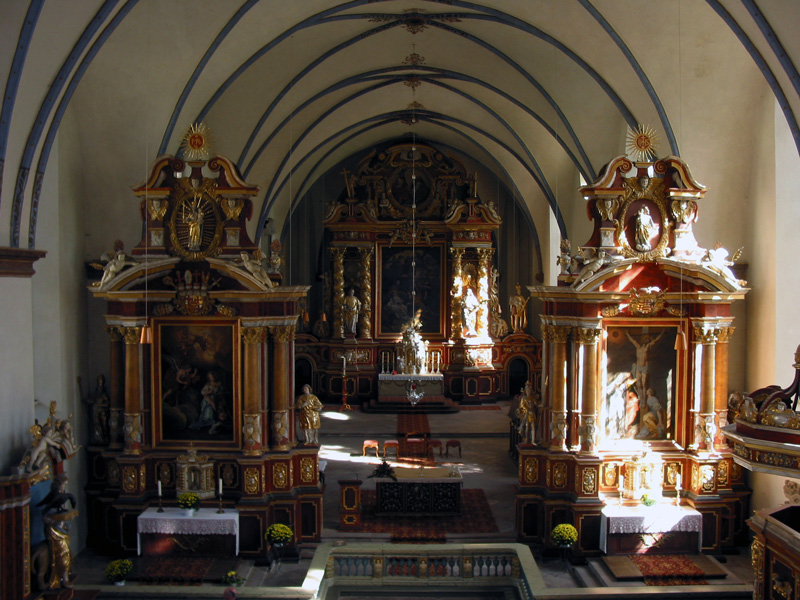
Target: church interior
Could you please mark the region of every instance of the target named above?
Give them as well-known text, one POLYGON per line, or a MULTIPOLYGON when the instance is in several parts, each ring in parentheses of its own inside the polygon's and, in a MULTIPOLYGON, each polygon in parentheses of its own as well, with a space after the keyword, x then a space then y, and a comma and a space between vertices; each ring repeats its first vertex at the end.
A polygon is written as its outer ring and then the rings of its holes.
POLYGON ((792 298, 800 287, 797 191, 800 187, 800 6, 781 0, 306 0, 168 0, 20 0, 0 4, 0 80, 5 82, 0 119, 0 378, 0 600, 195 597, 357 598, 362 597, 571 597, 599 593, 646 595, 645 586, 679 586, 684 595, 786 600, 800 596, 800 331, 792 298))

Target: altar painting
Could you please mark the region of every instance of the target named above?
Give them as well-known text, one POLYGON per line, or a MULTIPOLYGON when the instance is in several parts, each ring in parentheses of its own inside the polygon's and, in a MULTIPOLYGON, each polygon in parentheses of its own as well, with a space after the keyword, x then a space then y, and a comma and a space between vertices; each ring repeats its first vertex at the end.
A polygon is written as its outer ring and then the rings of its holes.
POLYGON ((380 311, 379 325, 381 334, 401 334, 402 326, 411 320, 417 310, 421 310, 421 330, 422 335, 441 334, 442 262, 442 254, 441 247, 416 247, 413 256, 411 247, 383 247, 380 253, 381 274, 379 303, 380 311), (412 256, 415 257, 415 281, 412 287, 412 256), (416 292, 412 310, 412 289, 416 292))
POLYGON ((229 319, 199 320, 173 319, 157 321, 154 325, 153 362, 153 414, 156 445, 183 448, 190 442, 199 447, 238 448, 240 443, 238 374, 239 370, 238 321, 229 319))
POLYGON ((605 441, 628 440, 653 441, 674 439, 677 352, 674 347, 678 327, 607 327, 607 367, 604 393, 600 413, 601 434, 605 441))

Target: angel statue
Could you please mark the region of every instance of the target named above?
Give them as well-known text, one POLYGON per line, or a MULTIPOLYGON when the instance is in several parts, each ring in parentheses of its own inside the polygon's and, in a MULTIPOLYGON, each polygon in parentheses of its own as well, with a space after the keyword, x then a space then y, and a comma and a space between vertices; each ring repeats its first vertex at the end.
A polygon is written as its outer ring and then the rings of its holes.
POLYGON ((104 289, 107 284, 113 279, 127 266, 132 266, 137 264, 136 260, 129 259, 124 251, 120 249, 116 251, 113 255, 110 255, 105 265, 97 263, 91 263, 94 268, 103 270, 103 274, 100 281, 92 284, 100 289, 104 289))
POLYGON ((252 256, 246 251, 240 251, 241 260, 235 260, 234 263, 241 263, 248 272, 260 283, 269 288, 273 288, 273 283, 266 270, 261 264, 263 259, 260 249, 255 249, 252 256))

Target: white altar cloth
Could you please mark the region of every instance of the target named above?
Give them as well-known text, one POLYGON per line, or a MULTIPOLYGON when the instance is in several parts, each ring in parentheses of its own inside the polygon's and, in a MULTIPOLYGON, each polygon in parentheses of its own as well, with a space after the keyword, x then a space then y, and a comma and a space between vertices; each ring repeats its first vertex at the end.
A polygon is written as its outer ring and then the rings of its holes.
POLYGON ((164 512, 159 513, 156 508, 150 507, 137 517, 137 554, 141 555, 141 534, 152 534, 227 535, 235 535, 236 556, 239 552, 239 516, 236 510, 228 509, 223 513, 218 513, 212 508, 201 508, 191 517, 184 514, 184 509, 174 507, 164 508, 164 512))
POLYGON ((613 534, 661 533, 674 532, 691 532, 698 533, 698 553, 702 546, 702 513, 688 507, 665 504, 658 504, 651 507, 639 506, 630 507, 614 505, 608 505, 602 510, 600 536, 601 551, 606 552, 607 542, 607 536, 613 534))

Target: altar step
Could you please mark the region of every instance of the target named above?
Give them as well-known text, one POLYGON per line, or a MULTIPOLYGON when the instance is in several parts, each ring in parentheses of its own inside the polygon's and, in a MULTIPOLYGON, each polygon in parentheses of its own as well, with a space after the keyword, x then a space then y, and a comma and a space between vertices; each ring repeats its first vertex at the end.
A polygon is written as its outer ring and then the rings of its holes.
POLYGON ((415 405, 411 405, 409 401, 404 397, 392 397, 376 399, 372 399, 367 403, 363 403, 361 406, 363 412, 372 413, 421 413, 425 414, 442 413, 457 413, 459 410, 458 405, 449 398, 442 396, 427 396, 415 405))

